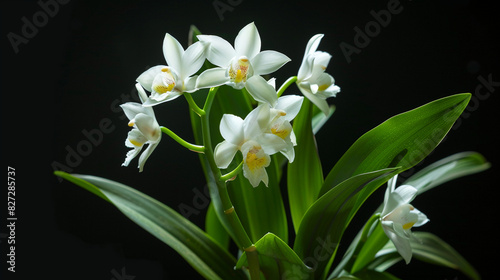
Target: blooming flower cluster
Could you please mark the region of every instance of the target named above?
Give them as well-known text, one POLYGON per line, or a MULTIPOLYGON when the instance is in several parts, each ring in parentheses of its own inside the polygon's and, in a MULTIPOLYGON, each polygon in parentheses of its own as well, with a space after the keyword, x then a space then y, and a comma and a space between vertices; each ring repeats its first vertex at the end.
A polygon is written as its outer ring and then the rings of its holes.
MULTIPOLYGON (((220 123, 220 132, 225 140, 217 145, 214 151, 216 164, 221 169, 227 168, 238 150, 243 154, 243 174, 255 188, 262 181, 267 187, 268 177, 265 169, 270 163, 270 155, 280 152, 292 163, 295 156, 294 148, 297 144, 291 123, 300 110, 303 100, 303 96, 289 95, 279 97, 275 89, 275 79, 266 80, 261 76, 274 72, 291 60, 285 54, 271 50, 261 51, 261 41, 259 33, 254 23, 250 23, 239 32, 234 41, 234 47, 223 38, 213 35, 197 35, 198 40, 186 49, 170 34, 166 34, 163 43, 163 52, 167 65, 157 65, 143 72, 137 79, 137 87, 142 103, 126 103, 121 106, 130 120, 129 125, 134 127, 126 141, 126 146, 131 148, 123 165, 127 166, 133 158, 139 154, 144 144, 150 144, 139 160, 139 170, 142 171, 146 161, 161 139, 161 131, 153 111, 152 106, 173 100, 185 93, 191 93, 201 89, 226 85, 238 90, 244 89, 260 104, 243 119, 238 116, 225 114, 220 123), (199 76, 195 75, 201 68, 206 59, 216 66, 202 72, 199 76), (148 97, 144 89, 150 92, 148 97)), ((323 35, 319 34, 312 37, 307 45, 304 57, 296 78, 296 82, 300 91, 327 115, 328 109, 326 98, 335 96, 340 90, 334 83, 334 79, 324 72, 331 57, 328 53, 316 50, 323 35)))

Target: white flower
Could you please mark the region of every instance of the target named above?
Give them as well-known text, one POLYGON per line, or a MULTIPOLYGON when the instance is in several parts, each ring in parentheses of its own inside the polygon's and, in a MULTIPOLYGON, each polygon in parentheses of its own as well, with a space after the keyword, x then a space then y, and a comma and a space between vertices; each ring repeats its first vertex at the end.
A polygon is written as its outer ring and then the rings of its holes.
POLYGON ((280 151, 290 162, 294 162, 294 148, 297 144, 295 135, 292 129, 292 125, 290 123, 296 116, 299 112, 303 101, 303 97, 295 95, 288 95, 278 98, 273 79, 268 82, 263 78, 259 76, 254 76, 249 78, 245 87, 252 97, 259 102, 267 104, 270 106, 270 112, 269 121, 263 130, 267 133, 270 133, 280 137, 285 141, 286 147, 280 151))
POLYGON ((297 77, 297 84, 300 90, 307 98, 327 115, 329 111, 328 104, 325 98, 335 97, 338 92, 340 92, 340 88, 335 83, 334 77, 324 72, 328 65, 331 55, 325 52, 316 51, 321 40, 324 35, 322 34, 317 34, 310 39, 306 47, 304 55, 297 77))
POLYGON ((412 249, 410 243, 410 239, 416 239, 411 232, 411 228, 420 226, 428 222, 429 220, 426 215, 415 208, 409 203, 414 199, 417 194, 417 189, 409 185, 403 185, 395 189, 397 175, 389 180, 384 199, 384 207, 380 219, 384 231, 389 238, 394 244, 398 252, 404 259, 407 264, 410 262, 412 255, 412 249))
POLYGON ((196 73, 201 67, 205 60, 205 52, 207 45, 202 42, 196 42, 184 50, 180 43, 173 37, 167 33, 163 42, 163 52, 168 66, 164 65, 157 65, 147 70, 140 75, 137 80, 144 88, 151 92, 150 98, 144 102, 143 106, 150 106, 175 99, 185 92, 192 92, 198 89, 195 87, 197 76, 191 76, 196 73))
POLYGON ((255 24, 252 22, 244 27, 235 38, 234 49, 230 43, 220 37, 212 35, 197 35, 198 39, 209 44, 207 58, 210 62, 219 67, 206 70, 198 78, 196 88, 205 88, 219 86, 225 84, 229 85, 236 89, 242 89, 247 79, 254 75, 262 75, 272 73, 291 60, 288 57, 281 53, 274 51, 260 51, 261 47, 261 40, 255 24))
POLYGON ((257 187, 262 180, 267 187, 268 183, 268 176, 265 168, 270 164, 270 158, 269 156, 285 148, 286 144, 283 139, 273 134, 264 133, 264 129, 268 122, 270 110, 269 106, 265 105, 261 105, 248 114, 244 120, 237 116, 229 114, 224 114, 221 120, 220 127, 221 136, 226 139, 215 147, 214 154, 216 165, 220 168, 227 168, 232 161, 237 151, 240 150, 243 156, 243 172, 245 177, 249 180, 253 187, 257 187))
MULTIPOLYGON (((119 106, 124 110, 124 111, 129 120, 128 125, 133 128, 128 134, 125 144, 128 148, 134 148, 127 153, 123 166, 128 166, 131 160, 137 156, 141 151, 145 143, 148 144, 147 149, 140 155, 138 166, 140 172, 142 172, 146 161, 159 143, 161 139, 161 130, 157 122, 153 109, 150 107, 145 107, 138 103, 132 102, 128 102, 119 106)), ((138 82, 136 86, 142 103, 147 100, 147 96, 144 90, 138 82)))

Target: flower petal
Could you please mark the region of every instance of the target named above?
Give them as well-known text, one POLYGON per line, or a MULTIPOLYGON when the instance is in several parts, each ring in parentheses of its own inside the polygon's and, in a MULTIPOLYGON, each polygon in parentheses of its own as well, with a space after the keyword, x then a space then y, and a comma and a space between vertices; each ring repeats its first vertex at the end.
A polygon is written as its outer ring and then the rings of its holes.
POLYGON ((138 95, 141 101, 141 103, 144 103, 148 98, 148 97, 144 89, 141 85, 140 83, 136 83, 136 85, 135 86, 138 92, 138 95))
POLYGON ((165 59, 167 62, 167 64, 177 70, 178 70, 182 68, 182 55, 183 57, 184 50, 180 43, 172 36, 168 33, 166 33, 163 43, 163 51, 165 59))
POLYGON ((231 143, 227 141, 223 141, 216 146, 214 152, 214 156, 215 162, 218 168, 222 168, 223 169, 227 168, 232 161, 235 155, 238 150, 238 146, 231 143))
POLYGON ((205 60, 206 56, 205 52, 208 46, 209 45, 205 42, 198 41, 187 48, 182 57, 180 72, 181 79, 185 79, 196 73, 202 66, 205 60))
POLYGON ((155 142, 159 141, 161 137, 161 132, 160 128, 158 124, 154 118, 148 115, 141 113, 139 113, 135 118, 135 124, 139 130, 148 140, 148 141, 155 142))
POLYGON ((402 237, 396 234, 393 228, 385 223, 383 221, 382 226, 384 231, 391 241, 392 241, 396 248, 398 252, 403 258, 407 264, 411 261, 412 255, 412 249, 410 243, 410 239, 402 237))
POLYGON ((269 106, 274 107, 278 99, 277 94, 275 90, 271 85, 267 83, 265 79, 260 76, 253 76, 246 81, 245 87, 252 97, 259 102, 269 104, 269 106))
POLYGON ((276 135, 269 133, 264 133, 257 137, 256 140, 262 147, 262 148, 266 154, 271 155, 272 155, 282 150, 286 149, 287 145, 287 144, 284 139, 283 139, 276 135))
POLYGON ((293 95, 288 95, 278 98, 275 108, 276 109, 286 112, 286 115, 282 117, 288 121, 292 121, 296 116, 299 112, 301 108, 303 100, 303 96, 293 95))
POLYGON ((301 82, 303 83, 298 84, 299 89, 306 98, 307 98, 314 104, 315 104, 327 117, 329 113, 329 107, 327 101, 323 98, 312 93, 310 84, 306 82, 301 82))
POLYGON ((152 91, 152 87, 153 81, 157 74, 161 73, 161 69, 166 67, 168 66, 162 65, 159 65, 152 67, 147 70, 140 75, 136 80, 141 85, 148 91, 152 91))
POLYGON ((124 104, 122 104, 120 105, 128 119, 131 120, 135 118, 139 113, 145 113, 145 109, 141 104, 133 102, 128 102, 124 104))
POLYGON ((224 39, 218 36, 210 35, 198 35, 197 38, 201 41, 209 43, 207 51, 207 59, 212 63, 220 67, 227 68, 230 62, 236 55, 235 51, 231 44, 224 39))
POLYGON ((311 37, 306 46, 306 47, 305 51, 303 60, 304 59, 310 54, 316 52, 317 49, 321 41, 321 40, 324 36, 324 34, 317 34, 312 37, 311 37))
POLYGON ((267 128, 269 124, 270 116, 270 107, 266 104, 262 104, 250 112, 245 118, 243 122, 243 127, 244 137, 246 140, 253 139, 260 136, 267 128))
POLYGON ((398 204, 398 205, 410 203, 416 196, 418 191, 417 189, 409 185, 402 185, 395 189, 392 193, 392 199, 395 199, 398 204))
POLYGON ((141 155, 139 159, 138 164, 139 172, 142 172, 145 164, 147 160, 157 146, 158 146, 159 142, 154 142, 156 143, 150 143, 147 148, 141 155))
POLYGON ((244 27, 240 31, 236 37, 234 46, 237 56, 245 56, 251 59, 260 52, 261 45, 261 41, 260 36, 256 27, 253 22, 244 27))
POLYGON ((230 114, 224 114, 221 120, 219 128, 222 136, 225 140, 235 145, 241 145, 244 139, 243 126, 244 121, 240 117, 230 114))
POLYGON ((274 72, 280 68, 292 59, 281 53, 276 51, 269 50, 267 51, 263 51, 257 54, 251 61, 254 71, 254 75, 263 75, 268 74, 274 72))
POLYGON ((204 88, 208 88, 222 85, 230 81, 229 80, 229 79, 226 75, 226 70, 223 68, 212 68, 206 70, 199 75, 196 82, 196 86, 194 86, 198 89, 204 88))

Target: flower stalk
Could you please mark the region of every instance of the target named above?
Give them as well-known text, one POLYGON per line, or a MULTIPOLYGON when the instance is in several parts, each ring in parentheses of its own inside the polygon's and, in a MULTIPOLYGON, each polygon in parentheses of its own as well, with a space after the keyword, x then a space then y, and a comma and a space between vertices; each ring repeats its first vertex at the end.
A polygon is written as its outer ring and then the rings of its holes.
POLYGON ((260 279, 260 271, 257 251, 253 243, 244 228, 230 199, 225 180, 221 180, 223 177, 220 170, 215 163, 213 148, 211 142, 210 124, 209 122, 210 112, 218 87, 212 87, 209 92, 203 108, 204 114, 200 114, 201 120, 203 143, 205 150, 206 159, 209 165, 209 172, 212 172, 217 188, 218 195, 224 211, 223 219, 228 223, 222 223, 226 226, 230 226, 229 232, 234 234, 232 236, 238 247, 247 253, 250 275, 252 280, 256 279, 260 279))
POLYGON ((192 151, 199 153, 204 153, 205 149, 205 147, 203 146, 193 144, 186 141, 180 137, 168 128, 162 126, 161 128, 160 126, 161 131, 169 136, 174 140, 186 148, 192 151))

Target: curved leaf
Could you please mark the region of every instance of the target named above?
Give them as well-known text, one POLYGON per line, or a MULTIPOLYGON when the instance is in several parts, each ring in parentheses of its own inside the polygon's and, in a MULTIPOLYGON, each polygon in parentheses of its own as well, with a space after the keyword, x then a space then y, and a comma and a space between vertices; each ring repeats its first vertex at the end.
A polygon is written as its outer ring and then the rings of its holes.
POLYGON ((194 268, 204 277, 208 279, 246 279, 242 271, 233 269, 236 259, 225 250, 207 234, 171 208, 148 196, 134 189, 120 183, 98 177, 88 175, 70 174, 56 170, 56 175, 74 183, 95 194, 114 205, 126 216, 147 231, 174 249, 194 268))
POLYGON ((294 247, 295 252, 302 258, 307 265, 312 266, 315 271, 318 271, 318 275, 327 273, 337 250, 342 236, 352 218, 354 213, 358 210, 360 205, 355 203, 358 200, 363 200, 385 182, 395 175, 399 170, 399 168, 389 168, 372 172, 360 174, 346 180, 329 191, 317 200, 309 209, 304 216, 300 225, 295 242, 294 247))
POLYGON ((418 189, 420 194, 437 186, 454 179, 486 170, 491 166, 482 155, 476 152, 461 152, 442 159, 426 167, 407 179, 404 183, 406 185, 410 185, 418 189))
POLYGON ((439 99, 407 112, 394 116, 363 135, 355 142, 330 171, 320 192, 320 196, 341 182, 354 175, 390 167, 401 166, 401 172, 414 166, 424 158, 440 143, 467 105, 471 96, 468 92, 439 99))
MULTIPOLYGON (((422 261, 459 270, 472 279, 482 279, 478 273, 460 254, 444 241, 432 233, 424 232, 412 232, 421 242, 414 240, 410 241, 414 257, 422 261)), ((398 254, 396 249, 392 242, 388 242, 380 252, 378 253, 374 262, 378 265, 377 270, 387 269, 401 259, 398 254)))
MULTIPOLYGON (((268 233, 255 243, 259 257, 259 262, 261 270, 266 278, 267 279, 313 279, 313 275, 314 271, 309 267, 303 263, 301 259, 297 255, 286 243, 277 236, 271 233, 268 233)), ((236 268, 248 265, 246 254, 245 252, 238 261, 236 268)))

